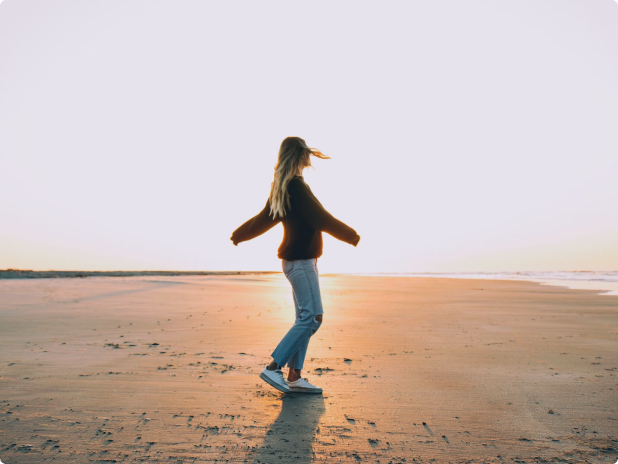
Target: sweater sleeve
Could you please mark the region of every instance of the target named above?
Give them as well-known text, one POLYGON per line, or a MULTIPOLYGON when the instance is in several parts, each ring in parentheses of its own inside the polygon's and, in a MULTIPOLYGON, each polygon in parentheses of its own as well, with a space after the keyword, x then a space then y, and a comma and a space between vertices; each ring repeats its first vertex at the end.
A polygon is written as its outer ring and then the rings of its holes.
POLYGON ((356 231, 331 215, 321 204, 302 180, 294 180, 290 182, 289 191, 304 218, 313 228, 327 233, 340 240, 356 246, 361 238, 356 231))
POLYGON ((260 213, 243 224, 233 232, 231 239, 235 245, 241 242, 250 240, 258 236, 263 234, 280 222, 280 218, 274 219, 269 215, 270 207, 269 201, 267 201, 265 207, 260 213))

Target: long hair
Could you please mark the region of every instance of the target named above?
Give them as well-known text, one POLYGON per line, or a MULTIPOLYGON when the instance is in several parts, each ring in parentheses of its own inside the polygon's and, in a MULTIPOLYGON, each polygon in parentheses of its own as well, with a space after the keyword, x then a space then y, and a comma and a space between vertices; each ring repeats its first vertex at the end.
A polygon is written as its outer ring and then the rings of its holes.
POLYGON ((269 199, 270 205, 270 215, 276 218, 278 214, 281 218, 285 216, 291 207, 287 187, 291 179, 298 173, 301 168, 310 167, 311 163, 310 156, 314 156, 321 159, 331 159, 319 150, 314 148, 309 148, 303 139, 298 137, 287 137, 282 141, 279 152, 277 164, 275 166, 274 180, 271 186, 271 190, 269 199))

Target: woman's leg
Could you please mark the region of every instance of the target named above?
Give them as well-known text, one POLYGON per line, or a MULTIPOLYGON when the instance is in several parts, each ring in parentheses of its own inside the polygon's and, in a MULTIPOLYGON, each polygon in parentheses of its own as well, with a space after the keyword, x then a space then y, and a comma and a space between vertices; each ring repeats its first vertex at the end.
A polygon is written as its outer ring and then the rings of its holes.
POLYGON ((288 361, 287 366, 292 370, 296 369, 301 371, 303 364, 304 366, 304 361, 306 354, 309 342, 310 339, 307 339, 292 356, 288 361))
MULTIPOLYGON (((295 320, 300 319, 300 311, 296 296, 294 292, 294 288, 292 286, 292 293, 295 309, 295 320)), ((266 368, 270 370, 280 369, 285 366, 280 365, 273 359, 272 363, 266 368)), ((286 262, 284 259, 283 264, 284 275, 285 273, 286 277, 289 272, 290 271, 286 271, 286 266, 292 265, 293 267, 293 262, 286 262)), ((294 359, 294 354, 289 362, 288 360, 288 367, 293 368, 290 367, 293 363, 292 359, 294 359)))
MULTIPOLYGON (((302 346, 299 349, 292 357, 288 362, 289 371, 288 376, 288 380, 293 382, 301 378, 301 372, 304 361, 308 347, 309 338, 306 343, 302 346)), ((319 287, 319 272, 317 268, 317 259, 315 259, 315 267, 316 273, 318 277, 318 289, 319 287)), ((323 314, 319 314, 316 318, 320 323, 323 322, 323 314)))
POLYGON ((300 260, 292 261, 293 265, 289 266, 286 276, 292 285, 297 312, 295 323, 281 341, 272 354, 275 363, 282 367, 288 362, 290 368, 298 370, 302 369, 310 337, 320 328, 323 311, 317 271, 314 258, 310 260, 300 260))
MULTIPOLYGON (((292 286, 294 304, 295 306, 295 321, 300 319, 301 317, 301 307, 299 304, 294 291, 294 289, 292 286)), ((287 363, 287 367, 293 370, 296 357, 296 356, 298 352, 294 353, 287 363)), ((303 347, 299 348, 300 349, 303 347)))

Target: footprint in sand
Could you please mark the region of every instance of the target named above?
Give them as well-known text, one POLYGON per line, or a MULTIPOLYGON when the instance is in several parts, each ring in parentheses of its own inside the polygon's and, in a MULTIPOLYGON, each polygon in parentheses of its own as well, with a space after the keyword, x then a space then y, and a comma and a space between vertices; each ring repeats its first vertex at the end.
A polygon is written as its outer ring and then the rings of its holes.
POLYGON ((424 422, 422 422, 422 424, 424 427, 428 432, 432 437, 434 435, 432 431, 428 425, 424 422))

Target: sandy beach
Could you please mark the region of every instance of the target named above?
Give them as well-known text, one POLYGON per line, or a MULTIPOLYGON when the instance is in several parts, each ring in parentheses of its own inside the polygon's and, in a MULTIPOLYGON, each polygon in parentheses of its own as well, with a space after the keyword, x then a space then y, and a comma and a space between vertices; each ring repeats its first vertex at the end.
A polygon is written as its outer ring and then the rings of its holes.
POLYGON ((615 463, 618 457, 618 296, 599 295, 596 291, 574 290, 529 282, 395 277, 321 276, 325 322, 311 341, 305 373, 309 380, 325 389, 322 396, 282 395, 257 377, 275 345, 291 324, 294 312, 289 284, 281 274, 276 275, 92 277, 77 279, 0 279, 0 460, 5 464, 51 462, 250 462, 273 463, 343 462, 528 463, 615 463))

